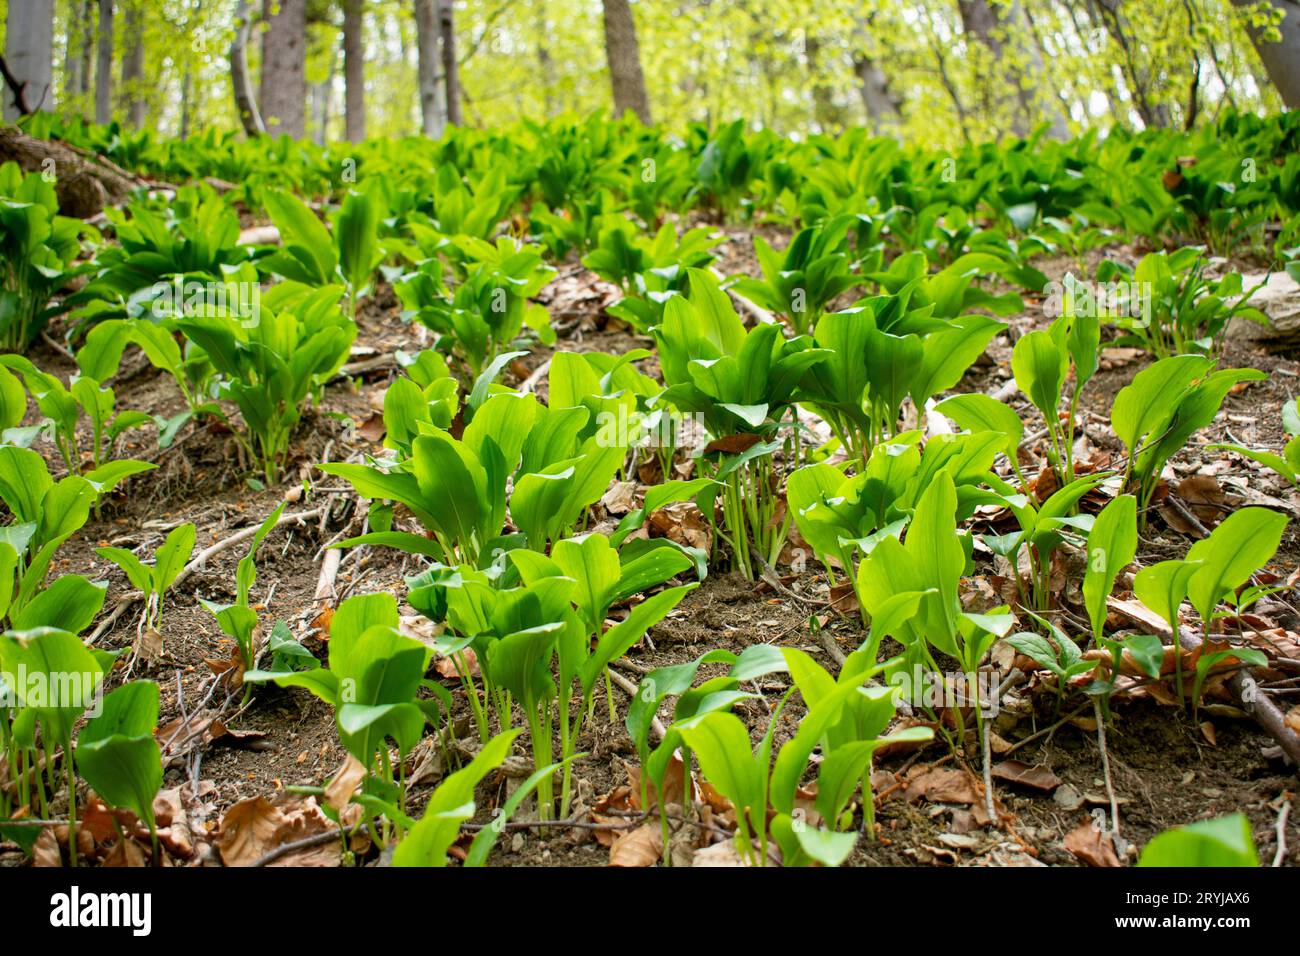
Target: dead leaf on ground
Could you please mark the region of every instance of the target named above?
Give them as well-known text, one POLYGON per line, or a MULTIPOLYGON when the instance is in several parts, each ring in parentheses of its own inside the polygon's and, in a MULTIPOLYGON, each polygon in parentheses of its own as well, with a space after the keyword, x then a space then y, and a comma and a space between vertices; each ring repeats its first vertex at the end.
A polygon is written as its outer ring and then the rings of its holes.
POLYGON ((936 803, 953 803, 971 805, 975 804, 978 798, 972 781, 968 774, 958 769, 938 767, 925 767, 909 776, 904 788, 904 797, 910 802, 915 802, 923 798, 936 803))
POLYGON ((1043 792, 1049 793, 1061 784, 1061 780, 1046 765, 1033 765, 1017 760, 1007 760, 996 764, 991 769, 991 775, 995 778, 1010 783, 1020 785, 1043 792))
POLYGON ((1097 826, 1092 819, 1087 819, 1064 837, 1064 847, 1079 860, 1087 865, 1097 867, 1119 867, 1120 863, 1110 836, 1097 826))
MULTIPOLYGON (((312 797, 277 805, 260 796, 236 802, 223 816, 215 843, 226 866, 249 866, 279 847, 335 828, 312 797)), ((337 840, 291 853, 272 862, 270 866, 303 866, 326 867, 339 865, 340 853, 337 840)))
POLYGON ((324 790, 325 804, 341 814, 350 803, 353 796, 358 790, 367 773, 367 768, 350 753, 344 763, 324 790))
POLYGON ((360 425, 356 429, 356 434, 368 442, 375 444, 381 443, 387 431, 382 414, 372 414, 360 425))
POLYGON ((615 481, 600 500, 601 504, 610 515, 624 515, 636 508, 636 494, 639 483, 632 481, 615 481))
POLYGON ((1287 726, 1298 734, 1300 734, 1300 703, 1290 709, 1285 716, 1284 721, 1287 726))
POLYGON ((660 823, 655 821, 621 833, 614 840, 610 848, 609 865, 617 867, 638 868, 654 866, 661 857, 663 847, 660 823))

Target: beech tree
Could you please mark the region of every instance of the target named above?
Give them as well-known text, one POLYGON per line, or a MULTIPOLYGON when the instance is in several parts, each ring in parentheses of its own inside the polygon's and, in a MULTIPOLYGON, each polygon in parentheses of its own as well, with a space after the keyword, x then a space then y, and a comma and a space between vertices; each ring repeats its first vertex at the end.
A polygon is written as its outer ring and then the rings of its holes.
POLYGON ((4 117, 11 119, 25 112, 51 109, 53 105, 53 8, 49 0, 9 0, 6 22, 5 55, 6 71, 4 97, 4 117))
POLYGON ((644 123, 651 123, 651 117, 634 18, 628 0, 602 0, 605 48, 613 95, 615 114, 620 115, 630 109, 644 123))
POLYGON ((299 139, 305 134, 306 90, 306 0, 266 0, 266 29, 263 36, 260 93, 260 113, 267 130, 273 135, 285 134, 299 139))

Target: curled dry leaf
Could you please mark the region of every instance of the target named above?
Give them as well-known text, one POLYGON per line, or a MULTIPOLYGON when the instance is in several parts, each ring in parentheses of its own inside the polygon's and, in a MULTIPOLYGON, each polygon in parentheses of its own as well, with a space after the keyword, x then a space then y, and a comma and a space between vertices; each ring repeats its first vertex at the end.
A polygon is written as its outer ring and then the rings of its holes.
POLYGON ((325 804, 341 815, 348 806, 354 794, 358 791, 367 774, 365 766, 349 753, 347 759, 327 786, 324 793, 325 804))
POLYGON ((1110 835, 1098 827, 1090 817, 1069 833, 1064 840, 1064 847, 1079 860, 1087 865, 1097 867, 1119 867, 1120 862, 1110 835))
POLYGON ((994 778, 1010 783, 1023 786, 1049 794, 1063 782, 1046 765, 1033 765, 1017 760, 1007 760, 996 764, 991 769, 991 773, 994 778))
MULTIPOLYGON (((223 816, 215 843, 226 866, 249 866, 279 847, 323 832, 333 828, 312 797, 275 805, 264 797, 259 796, 235 803, 223 816)), ((286 855, 270 864, 274 866, 338 866, 340 856, 338 843, 332 842, 286 855)))
POLYGON ((661 827, 657 820, 623 832, 616 836, 610 848, 609 865, 617 867, 637 868, 653 866, 659 860, 663 849, 661 827))

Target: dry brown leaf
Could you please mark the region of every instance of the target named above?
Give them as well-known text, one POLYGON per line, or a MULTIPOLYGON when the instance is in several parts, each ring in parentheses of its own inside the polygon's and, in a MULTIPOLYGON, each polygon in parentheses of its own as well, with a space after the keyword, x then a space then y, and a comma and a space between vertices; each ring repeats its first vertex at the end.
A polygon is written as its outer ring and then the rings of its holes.
POLYGON ((351 802, 352 796, 356 793, 367 774, 367 768, 350 754, 325 789, 324 794, 325 804, 341 814, 351 802))
POLYGON ((1048 794, 1061 784, 1061 780, 1046 765, 1031 765, 1022 761, 1012 759, 995 764, 991 769, 991 775, 995 778, 1011 783, 1025 786, 1048 794))
POLYGON ((1120 863, 1111 838, 1089 818, 1069 833, 1064 840, 1065 848, 1079 860, 1087 865, 1097 867, 1119 867, 1120 863))
POLYGON ((1300 705, 1296 705, 1287 712, 1284 719, 1287 726, 1298 734, 1300 734, 1300 705))
POLYGON ((631 481, 615 481, 600 500, 601 504, 610 515, 624 515, 636 508, 636 493, 638 486, 637 482, 631 481))
POLYGON ((356 434, 368 442, 375 444, 381 443, 386 433, 385 423, 382 414, 372 414, 360 425, 356 429, 356 434))
POLYGON ((653 866, 659 861, 663 849, 661 825, 656 821, 621 833, 615 838, 610 848, 609 865, 617 867, 638 868, 653 866))
POLYGON ((904 790, 904 797, 911 803, 923 798, 935 803, 953 803, 971 805, 977 803, 977 795, 970 776, 959 769, 938 767, 923 767, 908 777, 904 790))
MULTIPOLYGON (((282 805, 273 804, 261 795, 235 803, 223 816, 215 843, 226 866, 248 866, 278 847, 334 828, 312 797, 282 805)), ((277 866, 336 866, 339 862, 339 849, 336 843, 327 843, 321 846, 310 848, 282 857, 269 865, 277 866)))

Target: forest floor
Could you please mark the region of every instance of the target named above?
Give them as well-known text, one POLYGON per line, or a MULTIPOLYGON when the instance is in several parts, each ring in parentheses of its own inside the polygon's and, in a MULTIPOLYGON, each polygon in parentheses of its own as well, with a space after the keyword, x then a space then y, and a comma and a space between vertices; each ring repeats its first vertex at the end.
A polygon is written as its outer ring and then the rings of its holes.
MULTIPOLYGON (((392 549, 360 548, 347 552, 332 587, 318 598, 324 546, 359 531, 363 516, 348 486, 313 469, 314 464, 381 450, 383 393, 395 370, 384 358, 421 347, 420 329, 404 324, 391 289, 383 285, 360 311, 354 361, 368 369, 327 388, 323 406, 307 413, 294 441, 294 468, 280 487, 253 491, 242 478, 236 442, 214 425, 193 429, 160 454, 151 429, 128 433, 118 454, 157 461, 158 470, 137 478, 61 550, 55 574, 76 572, 110 583, 106 614, 131 587, 118 569, 94 554, 103 544, 152 551, 172 527, 190 521, 199 529, 196 552, 261 521, 283 499, 288 513, 311 513, 274 531, 259 550, 256 596, 265 626, 281 620, 322 660, 329 609, 355 592, 401 593, 412 560, 392 549)), ((161 689, 169 857, 178 866, 254 861, 291 831, 309 835, 324 826, 318 809, 292 787, 324 787, 345 762, 330 708, 304 691, 260 686, 246 707, 218 681, 233 648, 198 599, 228 603, 246 543, 221 552, 166 600, 160 644, 137 631, 138 604, 96 631, 96 647, 137 649, 132 676, 156 679, 161 689), (223 817, 238 804, 251 836, 235 845, 222 836, 223 817)), ((1095 824, 1110 811, 1092 710, 1056 713, 1056 692, 1036 677, 1008 690, 992 727, 997 821, 985 815, 978 750, 958 761, 944 743, 881 755, 874 775, 876 839, 860 840, 850 865, 1117 865, 1121 862, 1095 824)), ((1300 785, 1268 736, 1213 682, 1197 723, 1156 688, 1133 684, 1116 701, 1106 743, 1124 838, 1139 847, 1164 828, 1236 811, 1247 814, 1263 861, 1274 859, 1280 810, 1291 801, 1283 863, 1300 866, 1300 785)), ((1230 331, 1223 365, 1262 368, 1270 377, 1233 392, 1215 423, 1173 460, 1171 479, 1140 543, 1140 564, 1182 555, 1206 527, 1242 503, 1266 504, 1300 517, 1300 499, 1271 472, 1204 446, 1216 440, 1279 448, 1281 407, 1300 387, 1300 362, 1264 350, 1253 327, 1230 331)), ((717 570, 614 669, 634 685, 647 668, 688 661, 718 646, 737 651, 758 642, 804 649, 830 669, 865 637, 858 614, 831 594, 822 566, 810 559, 800 572, 781 564, 779 587, 717 570)), ((615 686, 613 724, 602 695, 578 745, 576 818, 590 822, 594 813, 613 825, 541 830, 521 810, 490 858, 495 865, 596 865, 649 862, 657 837, 640 828, 628 771, 636 755, 622 722, 628 697, 615 686)), ((561 333, 557 349, 621 352, 646 343, 603 313, 618 291, 571 263, 542 294, 561 333)), ((1120 452, 1107 426, 1111 400, 1149 360, 1132 349, 1109 349, 1080 403, 1080 461, 1100 471, 1120 452)), ((172 383, 130 352, 115 383, 119 407, 172 415, 183 407, 172 383)), ((1009 378, 1012 337, 1047 323, 1039 303, 1028 303, 958 388, 993 393, 1009 378)), ((711 843, 722 863, 729 852, 720 828, 731 811, 705 791, 695 823, 675 827, 671 853, 682 864, 711 843)), ((1285 657, 1300 660, 1300 616, 1281 594, 1260 604, 1250 622, 1285 657)), ((1002 602, 1010 569, 977 552, 977 573, 964 582, 964 600, 976 611, 1002 602)), ((443 754, 431 736, 407 760, 414 816, 443 773, 443 754)), ((651 532, 707 544, 709 525, 689 504, 656 516, 651 532)), ((771 674, 739 709, 758 741, 788 678, 771 674)), ((731 229, 717 269, 725 275, 757 272, 747 231, 731 229)), ((480 787, 477 821, 487 821, 521 773, 510 766, 480 787)), ((1293 522, 1270 569, 1284 580, 1300 567, 1300 522, 1293 522)), ((613 488, 596 510, 596 527, 612 526, 629 507, 635 484, 613 488)), ((1065 606, 1080 607, 1078 556, 1067 555, 1053 578, 1065 606)), ((275 864, 337 864, 337 842, 286 855, 275 864)), ((525 381, 551 351, 535 345, 506 375, 508 385, 525 381)), ((75 370, 61 353, 39 344, 33 361, 57 375, 75 370)), ((793 734, 802 711, 795 697, 781 715, 776 745, 793 734)), ((457 681, 447 679, 459 707, 454 728, 469 742, 468 710, 457 681)), ((1011 400, 1025 417, 1027 435, 1039 430, 1036 414, 1018 393, 1011 400)), ((412 634, 430 637, 429 624, 404 607, 412 634)), ((115 858, 106 832, 88 856, 115 858)), ((1055 280, 1071 266, 1060 261, 1036 264, 1055 280)), ((1133 249, 1113 247, 1094 254, 1134 260, 1133 249)), ((19 864, 21 855, 0 845, 0 864, 19 864)), ((354 843, 360 861, 373 862, 378 854, 354 843)), ((1121 576, 1116 596, 1129 597, 1131 577, 1121 576)), ((52 836, 35 856, 51 863, 52 836)), ((678 478, 689 473, 691 462, 677 459, 678 478)))

